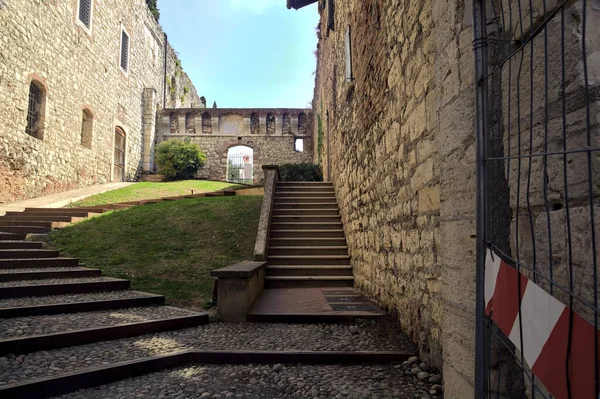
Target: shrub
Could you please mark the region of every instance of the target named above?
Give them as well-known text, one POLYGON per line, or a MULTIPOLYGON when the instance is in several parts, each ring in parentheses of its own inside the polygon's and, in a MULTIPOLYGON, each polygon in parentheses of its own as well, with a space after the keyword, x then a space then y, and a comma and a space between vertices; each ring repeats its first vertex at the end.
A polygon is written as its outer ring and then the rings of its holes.
POLYGON ((174 139, 170 139, 158 144, 156 152, 156 161, 159 173, 164 175, 166 180, 179 180, 192 178, 204 163, 206 159, 206 155, 202 151, 198 145, 190 142, 189 139, 182 141, 174 139))
POLYGON ((284 164, 279 166, 280 181, 323 181, 323 175, 320 166, 315 164, 305 163, 301 163, 297 164, 284 164))

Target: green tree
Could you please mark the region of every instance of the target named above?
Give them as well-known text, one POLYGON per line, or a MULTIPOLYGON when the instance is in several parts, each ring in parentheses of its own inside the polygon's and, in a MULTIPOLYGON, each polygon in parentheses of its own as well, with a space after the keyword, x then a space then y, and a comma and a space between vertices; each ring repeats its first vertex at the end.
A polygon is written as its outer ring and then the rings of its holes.
POLYGON ((159 20, 160 16, 160 12, 157 6, 157 0, 146 0, 146 2, 151 12, 157 21, 159 20))
POLYGON ((166 180, 180 180, 193 178, 199 168, 203 166, 206 159, 206 155, 197 144, 191 143, 189 139, 182 141, 175 139, 170 139, 158 144, 156 152, 156 160, 159 173, 164 175, 166 180))

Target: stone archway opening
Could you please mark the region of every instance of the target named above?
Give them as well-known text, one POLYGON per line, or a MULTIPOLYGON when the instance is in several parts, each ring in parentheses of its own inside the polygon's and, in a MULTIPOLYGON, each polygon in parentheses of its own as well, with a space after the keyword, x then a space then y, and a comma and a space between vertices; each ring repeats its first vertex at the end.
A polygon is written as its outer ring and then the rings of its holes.
POLYGON ((250 147, 241 145, 237 145, 228 149, 227 160, 227 182, 252 185, 253 184, 254 168, 254 150, 250 147))

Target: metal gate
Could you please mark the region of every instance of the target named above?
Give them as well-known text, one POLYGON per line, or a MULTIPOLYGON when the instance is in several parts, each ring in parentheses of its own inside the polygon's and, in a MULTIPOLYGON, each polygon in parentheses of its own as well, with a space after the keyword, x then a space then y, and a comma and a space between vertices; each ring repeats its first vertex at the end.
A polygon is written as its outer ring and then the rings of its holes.
POLYGON ((237 153, 228 155, 227 180, 229 182, 252 185, 253 183, 253 154, 245 153, 237 153))
POLYGON ((597 214, 600 210, 599 132, 600 62, 594 47, 600 44, 600 3, 596 0, 473 0, 476 82, 477 190, 477 249, 475 398, 599 398, 598 269, 597 214))

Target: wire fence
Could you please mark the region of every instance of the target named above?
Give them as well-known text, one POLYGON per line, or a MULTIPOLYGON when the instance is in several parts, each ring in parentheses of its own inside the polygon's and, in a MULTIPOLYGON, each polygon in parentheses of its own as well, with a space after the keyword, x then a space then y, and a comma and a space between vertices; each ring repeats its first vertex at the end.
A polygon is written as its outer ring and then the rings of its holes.
POLYGON ((600 209, 600 131, 598 126, 600 90, 600 59, 594 46, 600 46, 600 2, 589 0, 474 0, 474 46, 477 78, 478 214, 476 397, 505 398, 599 398, 598 280, 597 269, 598 257, 597 220, 600 209))

